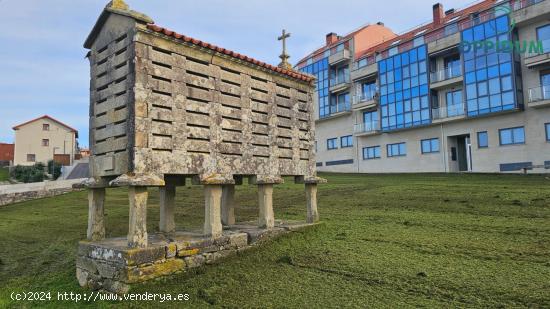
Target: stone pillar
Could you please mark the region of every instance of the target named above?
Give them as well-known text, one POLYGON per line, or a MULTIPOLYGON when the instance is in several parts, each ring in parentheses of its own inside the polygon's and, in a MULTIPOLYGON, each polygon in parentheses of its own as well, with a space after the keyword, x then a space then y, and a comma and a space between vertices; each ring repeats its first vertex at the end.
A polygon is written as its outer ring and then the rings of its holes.
POLYGON ((221 212, 221 219, 223 225, 231 225, 235 224, 234 203, 235 185, 223 185, 222 188, 221 212))
POLYGON ((309 223, 313 223, 318 221, 319 220, 319 216, 317 208, 317 184, 315 183, 306 183, 305 185, 306 197, 307 211, 307 215, 306 222, 309 223))
POLYGON ((221 209, 222 185, 215 184, 215 185, 210 184, 208 185, 204 185, 205 205, 205 215, 204 230, 204 234, 210 236, 213 238, 221 237, 222 233, 221 209))
POLYGON ((159 191, 160 195, 160 219, 159 228, 161 233, 171 234, 175 233, 175 222, 174 218, 175 206, 175 201, 176 187, 173 185, 167 185, 163 187, 160 187, 159 191))
POLYGON ((273 192, 273 184, 258 184, 259 213, 259 227, 269 229, 274 227, 274 223, 273 200, 272 196, 273 192))
POLYGON ((129 194, 129 230, 127 238, 128 246, 134 248, 142 248, 147 247, 147 243, 146 212, 148 194, 147 187, 141 186, 131 186, 128 188, 129 194))
POLYGON ((105 196, 105 188, 89 188, 88 191, 88 199, 89 205, 88 220, 87 239, 93 241, 97 241, 101 240, 105 238, 104 208, 105 196))

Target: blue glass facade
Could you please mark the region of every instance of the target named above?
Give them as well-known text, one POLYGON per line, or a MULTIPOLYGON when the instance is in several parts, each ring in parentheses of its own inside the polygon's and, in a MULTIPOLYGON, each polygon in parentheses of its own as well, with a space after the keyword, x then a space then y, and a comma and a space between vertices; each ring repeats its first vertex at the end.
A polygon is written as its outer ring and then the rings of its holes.
POLYGON ((407 51, 387 58, 378 62, 378 68, 380 92, 381 128, 384 131, 392 130, 427 124, 431 123, 429 97, 428 76, 427 49, 425 44, 407 51))
POLYGON ((321 118, 329 116, 331 113, 330 107, 329 84, 329 71, 328 56, 317 61, 302 68, 301 71, 315 76, 317 80, 317 87, 319 110, 319 117, 321 118))
MULTIPOLYGON (((476 48, 465 48, 462 55, 464 66, 464 83, 466 99, 467 116, 476 116, 488 113, 514 109, 518 106, 514 89, 514 75, 513 68, 514 62, 512 51, 499 50, 496 48, 476 48)), ((511 34, 509 30, 509 20, 507 14, 477 25, 471 28, 462 31, 462 38, 463 42, 488 41, 492 42, 496 47, 499 42, 504 42, 512 40, 511 34)))

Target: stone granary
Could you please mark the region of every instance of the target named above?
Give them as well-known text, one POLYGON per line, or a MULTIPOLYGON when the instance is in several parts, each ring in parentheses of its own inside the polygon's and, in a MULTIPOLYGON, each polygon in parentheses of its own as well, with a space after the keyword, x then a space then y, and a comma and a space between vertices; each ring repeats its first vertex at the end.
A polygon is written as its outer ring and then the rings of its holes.
POLYGON ((90 100, 90 178, 83 184, 89 191, 89 214, 87 240, 80 243, 77 265, 77 276, 81 285, 117 291, 126 284, 167 274, 223 255, 220 251, 235 250, 249 245, 257 239, 275 232, 294 229, 292 224, 275 224, 272 205, 273 186, 283 182, 282 176, 293 176, 296 183, 305 184, 307 224, 318 221, 317 202, 317 183, 324 181, 315 175, 313 104, 313 76, 273 66, 223 48, 179 34, 156 25, 149 17, 129 9, 125 2, 113 0, 107 5, 85 43, 91 67, 90 100), (176 232, 174 218, 176 186, 185 185, 186 179, 204 187, 205 203, 204 229, 202 233, 176 232), (129 190, 129 231, 126 239, 105 239, 104 210, 106 187, 128 186, 129 190), (234 190, 246 178, 258 188, 259 219, 257 226, 236 224, 234 213, 234 190), (160 187, 160 231, 152 233, 146 229, 148 187, 160 187))

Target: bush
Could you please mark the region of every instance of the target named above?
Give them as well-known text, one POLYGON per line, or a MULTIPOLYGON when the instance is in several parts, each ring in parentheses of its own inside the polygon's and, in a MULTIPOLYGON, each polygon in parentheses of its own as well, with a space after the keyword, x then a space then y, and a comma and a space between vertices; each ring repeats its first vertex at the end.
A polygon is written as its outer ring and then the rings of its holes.
POLYGON ((32 166, 25 166, 17 165, 12 171, 11 176, 18 181, 26 183, 38 182, 42 182, 45 177, 45 165, 42 163, 37 163, 32 166))
POLYGON ((52 160, 49 160, 48 162, 47 169, 47 173, 48 173, 52 174, 54 180, 58 179, 61 174, 62 165, 59 163, 52 160))

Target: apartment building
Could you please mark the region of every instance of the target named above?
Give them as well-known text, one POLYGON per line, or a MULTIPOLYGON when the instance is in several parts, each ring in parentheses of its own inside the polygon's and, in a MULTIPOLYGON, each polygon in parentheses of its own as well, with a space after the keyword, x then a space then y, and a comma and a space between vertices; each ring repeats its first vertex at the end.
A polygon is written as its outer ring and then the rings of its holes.
POLYGON ((317 166, 319 171, 348 172, 550 172, 550 0, 534 0, 506 1, 484 0, 459 10, 445 10, 440 2, 433 6, 433 21, 399 35, 394 35, 385 27, 385 34, 374 37, 357 35, 357 31, 340 38, 332 33, 326 36, 326 45, 307 56, 296 65, 297 69, 317 77, 316 132, 317 166))
POLYGON ((78 130, 75 129, 47 115, 44 115, 13 127, 15 134, 15 142, 14 165, 33 165, 38 162, 46 163, 52 159, 64 165, 72 165, 77 147, 78 130))

